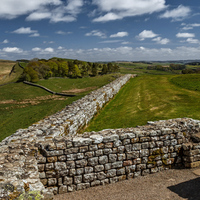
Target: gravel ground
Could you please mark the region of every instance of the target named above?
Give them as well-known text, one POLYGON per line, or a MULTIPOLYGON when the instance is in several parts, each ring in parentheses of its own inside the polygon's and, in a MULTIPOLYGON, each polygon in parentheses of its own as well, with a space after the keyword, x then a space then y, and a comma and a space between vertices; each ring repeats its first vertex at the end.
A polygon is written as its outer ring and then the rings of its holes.
POLYGON ((100 186, 88 188, 89 189, 74 192, 55 196, 55 200, 181 200, 185 199, 190 200, 200 200, 200 172, 199 175, 195 175, 195 171, 199 172, 200 169, 196 169, 176 169, 166 170, 161 172, 128 180, 122 181, 117 183, 104 186, 100 186))

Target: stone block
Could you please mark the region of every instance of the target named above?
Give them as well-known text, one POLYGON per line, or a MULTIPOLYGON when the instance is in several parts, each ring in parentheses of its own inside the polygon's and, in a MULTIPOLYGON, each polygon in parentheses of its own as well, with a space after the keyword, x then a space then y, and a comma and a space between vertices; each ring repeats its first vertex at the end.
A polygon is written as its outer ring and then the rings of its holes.
POLYGON ((91 182, 95 180, 96 180, 96 176, 95 173, 91 173, 89 174, 84 174, 83 177, 83 182, 88 183, 86 182, 91 182))
POLYGON ((108 156, 100 156, 99 159, 99 163, 102 165, 108 163, 108 156))
POLYGON ((76 170, 76 174, 79 175, 85 174, 84 173, 84 168, 77 168, 76 170))
POLYGON ((58 161, 62 162, 66 161, 66 155, 60 155, 62 156, 58 156, 58 161))
POLYGON ((131 143, 131 140, 129 139, 124 139, 122 143, 124 146, 131 143))
POLYGON ((95 150, 95 155, 96 157, 101 156, 103 155, 103 151, 104 150, 100 149, 96 151, 95 150))
MULTIPOLYGON (((98 162, 99 158, 97 157, 92 157, 94 158, 89 158, 88 161, 88 165, 90 166, 94 166, 98 165, 98 162)), ((101 163, 100 162, 100 164, 101 164, 101 163)))
POLYGON ((67 168, 66 163, 64 162, 56 162, 55 165, 55 170, 58 171, 66 170, 67 168))
POLYGON ((54 163, 46 163, 45 165, 45 169, 46 171, 54 169, 54 163))
POLYGON ((87 167, 83 168, 85 169, 85 174, 88 174, 93 172, 94 170, 94 168, 92 167, 87 167))
POLYGON ((89 145, 89 151, 94 151, 98 150, 98 146, 96 144, 94 145, 89 145))
POLYGON ((129 166, 133 164, 132 160, 126 160, 123 162, 123 166, 129 166))
POLYGON ((69 185, 73 184, 73 178, 71 177, 65 176, 63 180, 63 184, 65 185, 69 185))
POLYGON ((125 167, 118 169, 117 170, 117 174, 118 176, 123 175, 127 172, 125 172, 125 167))
POLYGON ((90 183, 81 183, 77 185, 77 192, 79 190, 83 190, 90 187, 90 183))
POLYGON ((134 151, 141 150, 141 144, 137 143, 132 145, 132 150, 134 151))
POLYGON ((66 185, 63 185, 59 187, 59 194, 63 194, 68 192, 67 187, 66 185))
POLYGON ((104 172, 101 172, 97 173, 97 178, 98 180, 102 180, 106 179, 106 174, 104 172))
POLYGON ((92 152, 86 152, 85 154, 85 158, 92 158, 94 155, 94 151, 90 151, 92 152))
POLYGON ((108 155, 109 161, 110 163, 115 162, 116 162, 117 158, 117 155, 115 154, 110 154, 108 155))
MULTIPOLYGON (((110 143, 105 143, 105 148, 113 148, 113 142, 108 142, 110 143)), ((119 141, 118 139, 117 141, 119 141)))
POLYGON ((116 176, 116 169, 112 169, 108 170, 106 176, 108 177, 106 178, 111 178, 116 176))
POLYGON ((75 185, 69 185, 68 188, 68 192, 72 192, 76 190, 77 186, 75 185))
POLYGON ((91 187, 97 186, 100 185, 101 181, 97 180, 96 180, 92 182, 91 183, 91 187))
POLYGON ((79 168, 85 167, 87 164, 87 160, 85 159, 81 159, 83 160, 79 160, 75 161, 76 167, 79 168))
POLYGON ((38 165, 38 170, 39 172, 43 172, 45 168, 45 164, 38 164, 37 167, 38 165))
POLYGON ((66 161, 66 165, 67 169, 70 169, 75 168, 75 162, 73 161, 66 161))
POLYGON ((149 156, 149 150, 147 149, 143 149, 141 150, 140 151, 140 157, 145 157, 149 156))
POLYGON ((118 161, 116 162, 115 162, 111 164, 111 168, 119 168, 123 166, 123 161, 118 161))
POLYGON ((88 146, 82 146, 79 148, 80 152, 80 153, 84 153, 88 151, 89 147, 88 149, 88 146))
POLYGON ((138 151, 134 151, 130 152, 127 152, 126 155, 127 156, 126 159, 128 160, 132 159, 139 158, 140 152, 138 151))
POLYGON ((99 172, 104 170, 104 165, 96 165, 94 168, 95 173, 96 172, 99 172))
POLYGON ((79 176, 74 176, 74 184, 78 184, 82 183, 82 175, 77 175, 79 176))
POLYGON ((48 181, 48 186, 55 186, 57 183, 57 179, 55 178, 49 178, 48 181))

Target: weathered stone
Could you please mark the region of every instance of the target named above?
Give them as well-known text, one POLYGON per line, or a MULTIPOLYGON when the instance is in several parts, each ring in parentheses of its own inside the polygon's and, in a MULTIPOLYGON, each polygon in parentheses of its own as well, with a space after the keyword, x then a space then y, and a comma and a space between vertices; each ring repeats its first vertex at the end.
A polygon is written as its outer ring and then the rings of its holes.
POLYGON ((48 186, 55 186, 57 183, 57 179, 55 178, 49 178, 48 181, 48 186))
POLYGON ((62 185, 64 186, 60 186, 59 189, 59 194, 63 194, 68 192, 67 187, 66 185, 62 185))
POLYGON ((93 173, 89 173, 91 174, 84 174, 83 176, 83 180, 85 183, 94 181, 96 179, 96 175, 93 173))
POLYGON ((54 157, 47 157, 47 162, 52 163, 53 162, 57 162, 57 156, 52 156, 54 157))
POLYGON ((98 165, 94 167, 95 172, 99 172, 104 170, 104 165, 98 165))
POLYGON ((128 160, 132 159, 139 158, 139 154, 140 155, 139 151, 131 151, 133 152, 128 152, 126 153, 127 159, 128 160))
POLYGON ((108 155, 109 161, 110 163, 115 162, 116 162, 117 158, 117 155, 115 154, 110 154, 108 155))
MULTIPOLYGON (((89 166, 93 166, 98 165, 98 162, 99 158, 97 157, 92 157, 94 158, 89 158, 88 160, 88 164, 89 166)), ((101 164, 101 163, 100 162, 100 164, 101 164)))
POLYGON ((99 163, 102 165, 108 163, 108 157, 106 156, 100 156, 99 159, 99 163))
POLYGON ((74 184, 77 184, 82 183, 82 176, 80 175, 78 176, 74 176, 74 184))
POLYGON ((76 185, 69 185, 68 188, 68 192, 72 192, 76 190, 76 185))
POLYGON ((108 177, 106 178, 111 178, 116 176, 116 169, 112 169, 108 170, 106 176, 108 177))
POLYGON ((65 176, 63 180, 63 184, 66 185, 71 185, 73 183, 73 179, 74 178, 70 177, 65 176))
POLYGON ((83 159, 81 160, 79 160, 75 161, 76 165, 76 167, 81 168, 81 167, 85 167, 87 164, 87 160, 83 159))
POLYGON ((85 167, 85 174, 92 173, 94 171, 93 167, 85 167))

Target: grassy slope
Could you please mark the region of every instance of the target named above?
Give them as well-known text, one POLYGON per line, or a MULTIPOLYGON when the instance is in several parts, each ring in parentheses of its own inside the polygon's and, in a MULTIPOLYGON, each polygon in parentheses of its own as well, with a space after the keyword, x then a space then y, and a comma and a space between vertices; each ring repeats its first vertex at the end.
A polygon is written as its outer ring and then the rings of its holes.
POLYGON ((170 82, 171 77, 172 78, 176 76, 172 75, 165 75, 161 76, 153 75, 144 75, 131 80, 101 112, 94 119, 90 124, 86 131, 98 131, 103 129, 112 128, 133 127, 139 125, 143 125, 147 123, 147 121, 151 121, 174 118, 185 117, 190 117, 196 119, 200 119, 200 92, 188 90, 175 85, 170 82))
MULTIPOLYGON (((61 100, 37 100, 38 96, 39 97, 53 96, 51 94, 39 88, 26 85, 22 83, 12 83, 14 84, 5 85, 0 87, 0 141, 4 138, 14 133, 17 129, 21 128, 25 128, 34 123, 45 117, 55 113, 63 108, 67 105, 89 93, 90 91, 85 92, 81 93, 76 97, 67 98, 63 96, 61 100), (23 103, 21 102, 27 99, 30 99, 38 103, 32 106, 31 103, 23 103), (5 103, 6 100, 14 100, 18 103, 22 103, 23 104, 9 103, 5 103)), ((46 86, 53 90, 57 92, 61 92, 63 90, 67 90, 76 88, 95 87, 93 86, 100 87, 115 79, 110 75, 101 76, 92 78, 74 79, 58 79, 40 80, 39 84, 46 86)))

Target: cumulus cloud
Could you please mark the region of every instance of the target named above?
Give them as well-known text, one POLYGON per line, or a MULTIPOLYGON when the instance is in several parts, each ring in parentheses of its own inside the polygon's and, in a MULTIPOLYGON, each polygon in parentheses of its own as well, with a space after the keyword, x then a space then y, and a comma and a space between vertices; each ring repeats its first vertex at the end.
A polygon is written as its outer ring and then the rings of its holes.
POLYGON ((49 19, 50 21, 54 23, 59 22, 68 22, 75 21, 77 16, 81 11, 81 7, 83 6, 84 2, 83 0, 69 0, 65 2, 61 0, 35 0, 31 1, 23 0, 1 0, 0 3, 0 18, 11 19, 17 18, 19 16, 24 15, 28 15, 26 18, 27 21, 36 21, 45 19, 49 19))
POLYGON ((23 50, 17 47, 5 47, 5 49, 4 47, 2 51, 6 52, 7 53, 22 53, 23 51, 23 50))
POLYGON ((164 14, 160 15, 160 18, 171 18, 175 21, 180 21, 188 17, 191 12, 191 9, 188 7, 181 5, 178 6, 178 7, 174 9, 169 11, 168 9, 164 14))
POLYGON ((94 30, 90 32, 85 34, 85 36, 96 36, 102 38, 106 38, 106 37, 105 33, 102 32, 98 30, 94 30))
POLYGON ((146 14, 150 14, 156 12, 162 11, 162 10, 168 8, 165 4, 165 0, 117 0, 93 0, 93 4, 97 6, 99 11, 104 14, 92 20, 95 22, 104 22, 111 21, 119 19, 122 19, 126 17, 135 16, 146 14))
POLYGON ((195 37, 195 34, 193 33, 188 33, 184 32, 186 33, 180 33, 176 34, 176 37, 181 38, 191 38, 195 37))
POLYGON ((157 37, 151 40, 154 41, 158 43, 159 44, 160 44, 164 45, 169 43, 171 41, 167 38, 165 38, 157 37))
POLYGON ((22 34, 31 34, 39 32, 36 30, 31 30, 31 28, 30 27, 26 27, 25 29, 25 27, 21 27, 21 28, 15 30, 11 33, 22 34))
POLYGON ((118 33, 110 35, 110 38, 123 37, 130 35, 127 33, 129 32, 118 32, 118 33))
POLYGON ((153 38, 159 35, 157 34, 156 34, 151 30, 146 30, 142 31, 138 36, 135 37, 142 41, 148 38, 153 38))

